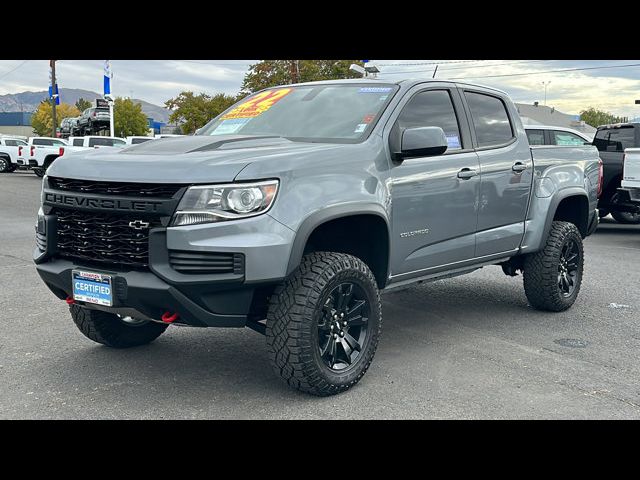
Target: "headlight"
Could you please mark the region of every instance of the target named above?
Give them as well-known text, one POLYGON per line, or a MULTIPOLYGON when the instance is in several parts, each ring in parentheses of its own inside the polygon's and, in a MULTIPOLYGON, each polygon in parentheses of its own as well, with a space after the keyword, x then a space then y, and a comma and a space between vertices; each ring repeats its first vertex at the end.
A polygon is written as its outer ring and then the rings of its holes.
POLYGON ((273 203, 278 187, 278 180, 272 180, 256 183, 191 186, 184 195, 173 218, 171 225, 175 226, 190 225, 224 221, 249 217, 265 213, 273 203))

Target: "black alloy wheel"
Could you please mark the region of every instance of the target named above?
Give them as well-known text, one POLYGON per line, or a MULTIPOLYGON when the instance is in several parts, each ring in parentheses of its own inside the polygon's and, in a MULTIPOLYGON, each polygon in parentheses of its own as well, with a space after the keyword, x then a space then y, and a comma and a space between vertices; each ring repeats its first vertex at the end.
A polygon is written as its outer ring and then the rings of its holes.
POLYGON ((329 293, 323 305, 318 323, 318 347, 321 359, 328 368, 335 371, 344 371, 352 366, 357 360, 367 339, 368 321, 370 314, 370 308, 364 292, 360 286, 351 282, 346 282, 338 285, 329 293))
POLYGON ((569 238, 562 248, 560 259, 558 266, 558 284, 561 294, 565 297, 570 297, 573 293, 579 281, 580 269, 579 270, 580 260, 580 251, 576 241, 572 238, 569 238))

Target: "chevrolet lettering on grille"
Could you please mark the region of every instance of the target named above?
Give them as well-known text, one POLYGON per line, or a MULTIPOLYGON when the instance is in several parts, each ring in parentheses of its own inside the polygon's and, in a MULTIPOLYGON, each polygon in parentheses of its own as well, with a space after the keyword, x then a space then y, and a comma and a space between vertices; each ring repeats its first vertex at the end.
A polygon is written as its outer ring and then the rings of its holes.
POLYGON ((163 202, 159 201, 100 198, 92 198, 88 197, 54 193, 50 192, 45 192, 45 203, 53 205, 110 210, 133 211, 156 212, 158 211, 163 202))

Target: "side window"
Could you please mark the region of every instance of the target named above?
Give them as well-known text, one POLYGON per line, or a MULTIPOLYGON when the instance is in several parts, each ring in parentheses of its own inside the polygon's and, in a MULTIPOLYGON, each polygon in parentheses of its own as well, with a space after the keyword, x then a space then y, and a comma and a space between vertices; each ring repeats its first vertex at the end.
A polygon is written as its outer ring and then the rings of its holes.
POLYGON ((474 126, 479 147, 485 147, 501 145, 507 143, 515 137, 505 105, 501 99, 490 95, 473 92, 465 91, 465 96, 471 112, 472 120, 474 126))
POLYGON ((83 144, 83 140, 82 138, 78 138, 73 140, 73 145, 76 146, 82 146, 83 144))
POLYGON ((543 130, 539 130, 527 129, 526 132, 529 144, 530 145, 544 145, 545 143, 544 136, 544 132, 543 130))
POLYGON ((572 145, 574 146, 579 145, 583 145, 586 141, 577 135, 569 132, 563 131, 559 131, 555 130, 551 132, 552 134, 555 145, 572 145))
POLYGON ((52 140, 48 139, 40 138, 42 139, 34 139, 32 143, 34 145, 46 146, 50 146, 54 144, 53 143, 52 140))
POLYGON ((396 125, 401 131, 407 128, 435 126, 442 128, 446 136, 448 145, 448 151, 462 148, 459 125, 449 91, 445 90, 431 90, 418 93, 412 97, 403 109, 396 122, 396 125))
POLYGON ((5 142, 6 146, 17 146, 17 142, 14 140, 6 140, 5 142))

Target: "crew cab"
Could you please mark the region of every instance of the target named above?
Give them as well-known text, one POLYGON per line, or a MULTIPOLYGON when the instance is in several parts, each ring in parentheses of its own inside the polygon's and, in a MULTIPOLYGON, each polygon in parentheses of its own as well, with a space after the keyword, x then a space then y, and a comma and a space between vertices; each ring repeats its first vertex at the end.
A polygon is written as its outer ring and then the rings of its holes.
MULTIPOLYGON (((380 291, 464 274, 495 264, 508 276, 521 275, 529 306, 554 313, 569 309, 579 296, 584 262, 583 240, 598 227, 597 198, 602 177, 597 149, 592 145, 530 146, 517 109, 507 94, 491 87, 431 79, 388 81, 357 78, 271 87, 246 97, 210 121, 195 135, 149 142, 123 149, 101 149, 75 153, 51 166, 44 181, 33 256, 37 272, 56 298, 69 304, 71 317, 83 336, 116 349, 151 343, 171 325, 202 327, 248 327, 266 336, 266 348, 275 373, 291 387, 316 395, 331 395, 347 390, 361 380, 372 361, 380 338, 383 318, 380 291)), ((524 311, 527 302, 515 300, 524 311)))
POLYGON ((18 138, 6 137, 0 137, 0 173, 9 173, 14 171, 18 166, 18 159, 19 155, 18 153, 19 147, 24 147, 28 145, 24 140, 18 138))

